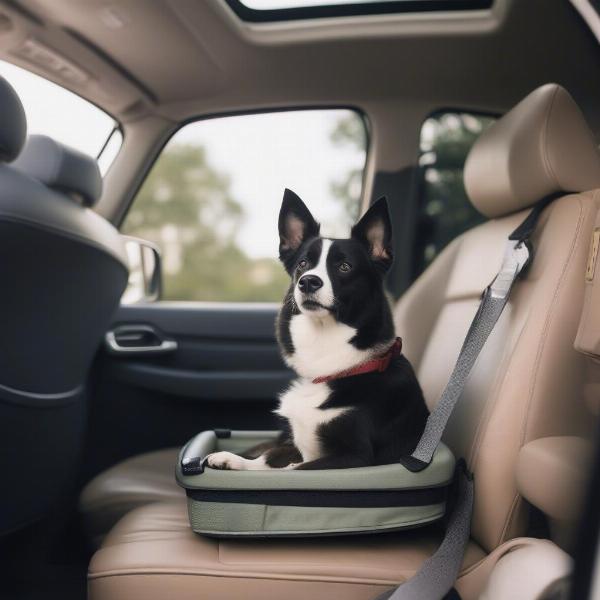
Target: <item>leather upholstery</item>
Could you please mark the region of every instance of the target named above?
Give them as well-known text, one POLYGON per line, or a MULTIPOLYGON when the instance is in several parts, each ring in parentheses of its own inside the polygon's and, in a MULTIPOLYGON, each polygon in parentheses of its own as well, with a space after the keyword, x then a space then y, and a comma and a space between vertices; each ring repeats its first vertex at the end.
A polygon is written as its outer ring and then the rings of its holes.
POLYGON ((582 497, 585 489, 593 455, 593 444, 588 440, 573 436, 557 436, 541 438, 530 442, 521 449, 518 459, 516 473, 517 487, 523 496, 550 518, 560 520, 576 520, 580 513, 582 497))
MULTIPOLYGON (((586 269, 586 288, 584 305, 575 342, 575 348, 596 361, 600 361, 600 312, 598 308, 600 302, 600 210, 596 216, 593 233, 589 243, 589 251, 586 269)), ((596 399, 600 398, 600 387, 596 387, 595 394, 596 399)))
POLYGON ((93 206, 100 198, 102 191, 102 179, 97 162, 91 157, 75 149, 64 145, 44 135, 30 135, 20 155, 12 166, 16 169, 25 173, 49 187, 80 199, 86 206, 93 206))
POLYGON ((543 197, 554 192, 582 192, 600 187, 600 157, 597 150, 597 144, 586 123, 580 110, 566 90, 557 84, 547 84, 535 90, 481 135, 475 144, 466 162, 464 174, 465 185, 471 201, 480 212, 489 217, 503 216, 530 206, 543 197))
POLYGON ((481 561, 469 568, 464 570, 456 585, 456 589, 464 600, 476 599, 481 600, 536 600, 554 582, 570 574, 572 561, 566 553, 553 543, 548 540, 533 538, 516 538, 501 545, 481 561))
MULTIPOLYGON (((270 598, 303 599, 328 599, 338 597, 370 600, 413 574, 439 543, 439 533, 421 529, 396 534, 318 539, 218 540, 196 535, 190 530, 185 502, 149 504, 127 514, 108 535, 102 547, 94 556, 89 568, 89 600, 111 599, 116 600, 136 598, 219 599, 243 598, 247 600, 270 598)), ((474 544, 470 544, 464 561, 465 569, 481 560, 485 554, 474 544)))
MULTIPOLYGON (((530 441, 550 436, 585 435, 591 426, 583 391, 591 375, 585 357, 572 348, 583 303, 585 270, 590 236, 600 202, 600 190, 565 195, 545 209, 532 240, 536 251, 535 260, 516 285, 506 308, 473 369, 466 390, 450 421, 444 439, 457 455, 466 458, 475 478, 475 498, 470 555, 458 584, 464 599, 476 598, 483 589, 493 566, 501 558, 513 538, 526 532, 527 511, 516 484, 515 472, 521 448, 530 441), (473 564, 475 548, 491 553, 493 565, 484 558, 473 564)), ((330 597, 336 592, 357 598, 376 596, 375 587, 403 581, 434 548, 425 531, 388 537, 329 540, 257 541, 219 542, 192 536, 185 521, 184 507, 151 505, 129 514, 117 525, 90 564, 90 598, 162 597, 166 595, 192 599, 201 590, 214 599, 243 596, 330 597), (308 582, 321 581, 318 587, 309 587, 308 582)), ((451 243, 399 301, 395 311, 396 331, 404 340, 404 352, 416 368, 429 406, 433 407, 447 382, 482 292, 500 267, 507 237, 528 213, 523 209, 470 230, 451 243)), ((562 155, 584 156, 582 164, 591 164, 588 132, 582 134, 568 97, 558 87, 542 88, 505 117, 508 122, 472 151, 469 187, 481 209, 491 215, 512 213, 556 188, 548 185, 547 158, 565 189, 573 183, 600 185, 581 165, 556 165, 558 137, 563 136, 562 155), (504 175, 490 188, 484 180, 491 175, 486 164, 509 156, 527 160, 535 184, 513 187, 513 172, 504 175), (519 123, 531 136, 510 135, 519 123), (565 131, 554 115, 556 111, 574 131, 565 131), (551 147, 540 151, 540 144, 550 141, 551 147)))
POLYGON ((15 159, 19 154, 25 142, 27 127, 25 112, 20 100, 12 87, 4 78, 0 77, 0 162, 9 162, 15 159))
POLYGON ((80 496, 79 509, 83 517, 87 533, 94 543, 98 545, 104 536, 117 522, 123 515, 135 508, 150 503, 162 501, 184 501, 185 492, 176 484, 174 471, 179 449, 171 448, 135 456, 116 465, 97 476, 85 487, 80 496))

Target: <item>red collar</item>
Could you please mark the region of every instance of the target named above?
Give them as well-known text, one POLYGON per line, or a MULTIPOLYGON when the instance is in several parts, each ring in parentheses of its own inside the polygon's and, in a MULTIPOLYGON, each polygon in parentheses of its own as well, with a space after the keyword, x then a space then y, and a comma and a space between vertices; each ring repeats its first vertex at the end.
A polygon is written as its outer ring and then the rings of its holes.
POLYGON ((313 383, 322 383, 342 378, 376 371, 383 372, 388 368, 392 358, 400 354, 402 349, 402 342, 401 338, 397 337, 391 347, 383 355, 378 358, 373 359, 346 370, 327 376, 318 377, 312 380, 313 383))

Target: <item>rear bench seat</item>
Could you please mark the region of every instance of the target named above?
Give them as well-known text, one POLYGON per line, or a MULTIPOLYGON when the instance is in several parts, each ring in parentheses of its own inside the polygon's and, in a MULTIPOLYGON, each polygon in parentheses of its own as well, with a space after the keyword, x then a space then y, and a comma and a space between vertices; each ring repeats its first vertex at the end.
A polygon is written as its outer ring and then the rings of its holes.
MULTIPOLYGON (((498 271, 508 234, 523 220, 530 206, 552 191, 565 194, 544 210, 533 239, 536 250, 535 262, 516 285, 509 304, 474 367, 468 386, 445 432, 445 442, 460 456, 466 457, 475 477, 475 503, 470 543, 459 582, 465 598, 477 598, 490 571, 484 555, 498 558, 504 543, 527 532, 528 505, 518 489, 515 474, 520 449, 527 443, 550 436, 588 436, 592 423, 582 396, 587 379, 598 376, 597 364, 586 371, 584 357, 572 349, 583 301, 586 262, 594 220, 600 204, 600 155, 595 141, 575 103, 564 89, 551 83, 533 92, 479 138, 468 159, 464 177, 471 202, 491 220, 454 240, 400 300, 395 313, 398 333, 404 338, 404 351, 416 368, 430 407, 440 396, 479 301, 480 293, 498 271)), ((411 576, 434 549, 440 534, 432 529, 390 535, 320 540, 214 540, 194 535, 189 529, 183 500, 139 507, 121 520, 92 559, 89 570, 90 599, 160 598, 237 597, 333 598, 337 592, 349 598, 370 598, 411 576)), ((138 472, 130 471, 131 482, 138 478, 138 472)))

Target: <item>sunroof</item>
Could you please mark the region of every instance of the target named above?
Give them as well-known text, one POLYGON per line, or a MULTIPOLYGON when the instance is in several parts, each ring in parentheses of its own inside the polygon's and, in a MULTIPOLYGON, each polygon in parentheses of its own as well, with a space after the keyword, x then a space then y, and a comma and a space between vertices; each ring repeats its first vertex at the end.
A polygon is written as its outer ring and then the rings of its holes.
POLYGON ((468 10, 488 8, 492 5, 493 0, 225 0, 228 4, 241 19, 253 22, 260 22, 362 15, 413 12, 468 10))

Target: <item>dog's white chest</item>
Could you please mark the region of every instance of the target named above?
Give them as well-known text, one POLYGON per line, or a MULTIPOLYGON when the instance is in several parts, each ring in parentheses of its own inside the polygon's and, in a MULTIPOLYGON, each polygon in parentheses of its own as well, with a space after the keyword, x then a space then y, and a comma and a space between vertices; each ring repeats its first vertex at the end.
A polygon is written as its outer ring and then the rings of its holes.
POLYGON ((362 362, 368 357, 368 352, 356 348, 349 342, 356 334, 356 329, 342 323, 337 322, 334 318, 329 316, 322 319, 311 318, 303 314, 292 316, 290 323, 290 333, 294 348, 294 353, 285 358, 289 365, 300 375, 307 378, 314 378, 339 372, 362 362))
POLYGON ((288 419, 292 432, 294 443, 300 452, 304 462, 315 460, 321 456, 320 443, 317 434, 317 429, 319 425, 330 421, 344 413, 348 408, 329 408, 324 410, 319 408, 326 400, 330 392, 329 387, 324 383, 316 384, 309 380, 303 379, 298 379, 291 384, 290 388, 280 396, 280 406, 275 412, 288 419))

